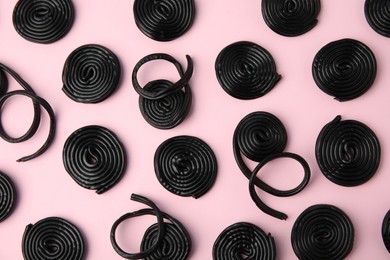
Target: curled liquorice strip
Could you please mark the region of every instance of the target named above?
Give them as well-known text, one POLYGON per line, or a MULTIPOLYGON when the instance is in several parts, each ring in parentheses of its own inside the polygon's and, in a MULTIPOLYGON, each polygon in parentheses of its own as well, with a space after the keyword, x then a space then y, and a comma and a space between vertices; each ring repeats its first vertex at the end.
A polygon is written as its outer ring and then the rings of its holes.
POLYGON ((74 180, 82 187, 95 190, 97 194, 101 194, 115 185, 123 175, 127 164, 126 157, 126 152, 123 146, 114 133, 105 127, 94 125, 91 125, 80 128, 71 134, 66 141, 63 150, 63 161, 65 169, 74 180))
POLYGON ((198 198, 207 192, 211 188, 215 181, 217 173, 217 162, 214 153, 208 144, 196 137, 183 135, 170 138, 163 142, 156 150, 154 158, 154 167, 157 178, 163 187, 175 194, 181 196, 190 196, 198 198))
POLYGON ((354 228, 352 222, 344 212, 335 206, 324 204, 317 204, 308 208, 300 214, 293 226, 291 236, 291 242, 295 253, 298 258, 302 260, 323 259, 335 260, 344 259, 351 251, 353 247, 354 237, 354 228))
POLYGON ((367 182, 376 172, 379 166, 381 154, 380 144, 378 139, 374 132, 367 126, 359 121, 351 120, 347 120, 341 121, 341 116, 337 116, 334 120, 324 126, 317 139, 315 150, 317 162, 324 176, 334 183, 344 186, 356 186, 367 182))
POLYGON ((116 55, 109 49, 103 46, 95 44, 87 44, 79 47, 70 54, 65 63, 62 75, 63 84, 63 91, 68 97, 77 102, 86 103, 97 103, 102 101, 109 97, 117 88, 119 83, 121 72, 120 63, 116 55))
POLYGON ((317 17, 321 8, 320 0, 262 0, 262 15, 268 27, 278 34, 285 36, 299 36, 311 30, 317 23, 317 17))
POLYGON ((282 77, 276 72, 276 65, 272 56, 267 50, 256 44, 248 41, 240 41, 229 45, 220 52, 215 63, 216 76, 222 88, 230 95, 236 98, 245 100, 258 98, 269 92, 282 77))
POLYGON ((68 260, 70 259, 79 260, 83 259, 85 245, 80 230, 73 224, 63 218, 55 217, 50 217, 43 219, 34 224, 29 224, 26 228, 23 236, 22 245, 22 252, 25 260, 48 259, 68 260))
POLYGON ((0 173, 0 222, 1 222, 7 218, 12 212, 14 208, 16 200, 16 190, 14 185, 10 177, 5 174, 1 172, 0 173))
POLYGON ((193 0, 163 0, 165 1, 157 0, 135 0, 134 2, 133 9, 135 21, 137 26, 143 34, 152 39, 159 41, 170 41, 179 37, 189 30, 194 20, 195 14, 195 4, 193 0))
POLYGON ((25 39, 33 42, 46 44, 54 42, 62 38, 70 29, 73 24, 74 18, 74 10, 72 2, 69 0, 36 0, 32 1, 28 0, 19 0, 14 8, 13 17, 13 23, 16 31, 25 39))
POLYGON ((390 251, 390 209, 386 214, 384 218, 382 223, 382 227, 381 232, 383 241, 385 246, 389 253, 390 251))
POLYGON ((8 89, 8 81, 6 76, 2 69, 0 69, 0 96, 6 93, 8 89))
POLYGON ((366 0, 364 10, 366 19, 370 26, 378 33, 386 37, 390 37, 390 6, 388 1, 380 0, 366 0))
POLYGON ((233 224, 223 230, 214 243, 212 252, 213 260, 222 260, 245 259, 268 260, 272 260, 276 259, 276 248, 274 240, 270 233, 267 234, 257 226, 253 224, 245 222, 240 222, 233 224))
POLYGON ((354 39, 342 39, 331 42, 324 46, 316 55, 313 61, 312 68, 312 72, 314 80, 317 85, 321 90, 329 95, 334 96, 337 101, 347 101, 358 97, 365 93, 372 85, 376 78, 377 66, 375 56, 368 46, 354 39))

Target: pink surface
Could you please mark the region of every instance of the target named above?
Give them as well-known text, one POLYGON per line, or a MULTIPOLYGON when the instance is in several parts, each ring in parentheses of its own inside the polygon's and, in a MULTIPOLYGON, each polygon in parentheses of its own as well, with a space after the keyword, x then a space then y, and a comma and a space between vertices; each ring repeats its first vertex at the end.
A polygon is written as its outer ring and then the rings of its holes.
MULTIPOLYGON (((187 228, 193 241, 193 249, 190 259, 198 260, 211 259, 213 243, 223 229, 238 221, 251 222, 274 236, 277 248, 277 260, 297 259, 290 244, 291 228, 298 215, 309 206, 319 203, 333 204, 347 213, 355 227, 355 246, 347 259, 386 259, 390 257, 383 244, 380 233, 382 220, 390 205, 389 192, 390 174, 389 154, 390 140, 388 134, 390 130, 388 103, 390 79, 386 73, 390 68, 389 39, 379 35, 370 28, 364 17, 364 0, 323 0, 318 24, 313 30, 299 37, 289 38, 278 35, 267 27, 261 15, 261 0, 196 0, 197 15, 192 28, 183 36, 173 41, 164 43, 154 41, 143 35, 135 25, 132 10, 133 1, 111 1, 73 0, 76 12, 76 19, 69 33, 57 43, 42 45, 28 42, 17 34, 12 24, 12 13, 16 0, 0 0, 0 61, 17 71, 34 89, 38 95, 44 98, 52 105, 58 121, 56 138, 47 152, 32 161, 17 164, 16 159, 38 149, 45 140, 48 129, 48 116, 44 115, 42 128, 31 140, 20 144, 10 144, 0 139, 0 170, 9 175, 17 187, 19 199, 13 214, 0 225, 0 259, 22 259, 21 239, 26 225, 50 216, 63 217, 75 224, 82 232, 87 245, 86 260, 122 259, 111 246, 109 236, 112 223, 122 215, 145 206, 129 200, 131 192, 143 195, 151 199, 163 210, 180 220, 187 228), (285 222, 271 217, 259 210, 249 196, 247 179, 242 175, 233 157, 232 138, 235 127, 244 116, 255 111, 267 111, 277 116, 285 124, 289 139, 286 150, 297 153, 306 159, 312 169, 312 179, 306 188, 296 196, 285 198, 274 197, 259 190, 260 197, 269 205, 286 213, 289 217, 285 222), (185 54, 193 57, 195 70, 190 82, 194 96, 191 112, 185 121, 175 128, 167 131, 155 129, 144 120, 138 107, 138 96, 131 85, 131 73, 136 62, 144 56, 156 52, 165 52, 174 56, 185 66, 185 54), (322 175, 315 160, 314 149, 316 139, 321 128, 339 114, 345 119, 355 119, 367 124, 377 135, 381 143, 382 159, 378 172, 370 181, 358 187, 348 188, 333 184, 322 175), (62 161, 62 150, 65 140, 75 130, 88 124, 99 124, 114 131, 127 149, 128 167, 122 180, 108 192, 98 195, 77 185, 65 171, 62 161), (155 177, 153 166, 153 156, 158 145, 168 138, 184 134, 197 136, 209 144, 216 154, 219 168, 215 184, 209 192, 197 200, 173 195, 162 187, 155 177), (313 58, 319 49, 327 43, 342 38, 354 38, 368 45, 376 55, 378 70, 376 81, 370 90, 362 96, 352 101, 341 103, 319 90, 311 77, 311 66, 313 58), (282 79, 271 92, 261 98, 249 101, 235 99, 224 92, 216 79, 213 65, 218 54, 226 45, 241 40, 252 41, 267 49, 273 56, 282 79), (92 105, 80 104, 69 99, 62 91, 62 68, 67 57, 75 48, 88 43, 102 44, 119 56, 123 70, 122 80, 118 90, 104 102, 92 105)), ((24 97, 15 97, 5 105, 2 119, 7 131, 15 136, 24 133, 32 119, 32 103, 24 97)), ((126 222, 118 232, 118 240, 124 249, 136 251, 145 227, 155 221, 151 216, 126 222)), ((291 187, 300 180, 302 170, 289 161, 280 160, 280 165, 273 164, 273 173, 261 177, 278 187, 291 187)), ((173 79, 177 79, 173 66, 165 63, 166 71, 173 79)), ((156 79, 156 75, 140 74, 140 82, 156 79)), ((20 87, 10 78, 10 90, 20 87)))

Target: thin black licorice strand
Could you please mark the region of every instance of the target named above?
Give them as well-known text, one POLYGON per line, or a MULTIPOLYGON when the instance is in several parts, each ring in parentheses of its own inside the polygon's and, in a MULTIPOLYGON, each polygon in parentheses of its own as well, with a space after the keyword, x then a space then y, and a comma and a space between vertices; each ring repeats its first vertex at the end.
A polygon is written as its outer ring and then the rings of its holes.
POLYGON ((368 46, 364 45, 363 43, 353 39, 343 39, 331 42, 321 48, 314 58, 312 66, 312 73, 315 82, 320 89, 329 95, 334 96, 337 101, 347 101, 358 97, 364 94, 372 85, 376 77, 377 68, 375 56, 368 46))
POLYGON ((64 219, 56 217, 48 217, 50 218, 43 219, 36 223, 27 225, 22 238, 22 252, 25 260, 49 259, 64 260, 79 260, 83 259, 85 248, 82 236, 78 228, 68 221, 64 219))
POLYGON ((14 185, 11 179, 5 174, 1 172, 0 173, 0 223, 8 217, 11 213, 15 205, 16 197, 16 190, 14 185))
POLYGON ((321 8, 320 0, 296 0, 292 1, 278 0, 262 0, 262 15, 267 25, 275 32, 284 36, 299 36, 311 30, 317 23, 317 17, 321 8))
POLYGON ((212 252, 213 260, 228 260, 241 259, 243 255, 248 256, 244 259, 268 260, 272 260, 276 259, 276 248, 274 240, 271 234, 267 234, 260 228, 250 223, 244 222, 238 222, 227 227, 218 237, 214 243, 212 252))
POLYGON ((390 209, 386 214, 383 220, 382 225, 381 232, 383 241, 386 248, 389 253, 390 251, 390 209))
POLYGON ((0 70, 0 96, 6 93, 8 89, 8 81, 6 76, 3 70, 1 68, 0 70))
POLYGON ((365 16, 370 26, 378 33, 386 37, 390 37, 390 11, 389 13, 390 7, 388 1, 378 0, 366 0, 365 3, 365 16))

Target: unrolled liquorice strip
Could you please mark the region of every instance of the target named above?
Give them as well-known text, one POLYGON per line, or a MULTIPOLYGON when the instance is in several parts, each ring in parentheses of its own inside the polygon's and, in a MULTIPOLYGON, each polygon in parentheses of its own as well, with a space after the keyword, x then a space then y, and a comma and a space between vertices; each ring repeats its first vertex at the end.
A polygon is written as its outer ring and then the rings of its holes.
POLYGON ((63 91, 68 97, 77 102, 86 103, 97 103, 102 101, 109 97, 117 88, 119 83, 121 72, 120 63, 116 55, 109 49, 103 46, 95 44, 87 44, 79 47, 70 54, 65 63, 62 75, 63 84, 63 91))
POLYGON ((63 150, 63 161, 65 169, 74 180, 81 186, 88 189, 96 190, 98 195, 108 190, 118 182, 124 173, 127 164, 126 157, 126 153, 124 147, 113 132, 104 127, 95 125, 91 125, 80 128, 71 134, 66 141, 63 150))
POLYGON ((375 56, 368 46, 354 39, 342 39, 331 42, 324 46, 316 55, 313 61, 312 68, 312 72, 314 80, 317 85, 321 90, 329 95, 334 96, 337 101, 347 101, 358 97, 365 93, 372 85, 376 78, 377 66, 375 56))
POLYGON ((276 259, 276 248, 274 240, 270 233, 267 234, 257 226, 253 224, 245 222, 239 222, 229 226, 219 235, 214 244, 212 253, 213 257, 213 260, 226 260, 245 259, 268 260, 272 260, 276 259))
POLYGON ((381 155, 380 143, 374 132, 367 126, 359 121, 351 120, 347 120, 341 121, 341 116, 337 116, 335 119, 323 127, 317 139, 315 149, 317 162, 324 176, 334 183, 344 186, 356 186, 367 182, 376 172, 379 166, 381 155))
POLYGON ((282 77, 276 72, 276 66, 273 58, 267 50, 260 46, 252 42, 244 41, 240 41, 229 45, 220 52, 216 60, 215 65, 216 75, 219 82, 223 89, 230 95, 236 98, 245 100, 258 98, 269 92, 282 77))
POLYGON ((381 232, 383 241, 385 246, 389 253, 390 253, 390 209, 386 214, 383 220, 382 224, 382 228, 381 232))
POLYGON ((322 259, 335 260, 344 259, 351 251, 353 247, 354 237, 354 228, 352 222, 344 212, 335 206, 324 204, 317 204, 308 208, 298 217, 293 226, 291 236, 291 241, 293 249, 297 257, 302 260, 322 259))
POLYGON ((55 217, 50 217, 43 219, 34 224, 29 224, 26 228, 23 236, 22 245, 22 252, 25 260, 49 259, 64 260, 79 260, 83 259, 85 245, 80 230, 73 224, 63 218, 55 217))
POLYGON ((16 200, 16 190, 14 185, 10 177, 5 174, 1 172, 0 173, 0 222, 1 222, 7 218, 12 212, 14 208, 16 200))
POLYGON ((365 3, 365 16, 370 26, 378 33, 386 37, 390 37, 390 4, 388 1, 378 0, 366 0, 365 3))
POLYGON ((72 2, 69 0, 36 0, 32 1, 28 0, 19 0, 14 8, 13 17, 13 23, 16 30, 22 37, 32 42, 48 44, 56 41, 62 38, 70 29, 74 20, 74 10, 72 2))

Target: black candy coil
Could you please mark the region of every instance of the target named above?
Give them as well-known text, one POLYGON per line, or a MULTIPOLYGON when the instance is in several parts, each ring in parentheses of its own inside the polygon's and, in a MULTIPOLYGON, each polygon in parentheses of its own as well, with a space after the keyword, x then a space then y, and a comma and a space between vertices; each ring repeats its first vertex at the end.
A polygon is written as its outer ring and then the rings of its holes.
POLYGON ((122 177, 126 168, 127 163, 126 152, 124 147, 113 132, 104 127, 96 125, 90 125, 80 128, 71 134, 66 141, 63 150, 63 161, 65 169, 74 180, 81 186, 87 189, 96 190, 96 194, 101 194, 115 185, 122 177))
POLYGON ((314 58, 312 66, 312 74, 315 82, 320 89, 329 95, 334 96, 337 101, 347 101, 358 97, 365 93, 371 87, 374 82, 376 77, 377 67, 375 56, 368 46, 354 39, 343 39, 331 42, 321 48, 314 58))
POLYGON ((6 219, 12 212, 14 208, 16 201, 16 190, 14 185, 10 177, 5 174, 1 172, 0 173, 0 223, 6 219))
POLYGON ((154 158, 154 167, 157 178, 163 187, 172 193, 181 196, 190 196, 198 198, 207 192, 211 188, 215 181, 217 173, 217 163, 215 155, 209 145, 197 137, 183 135, 170 138, 163 142, 156 150, 154 158))
POLYGON ((355 186, 360 185, 368 181, 376 172, 380 164, 381 152, 380 144, 378 139, 374 132, 367 126, 359 121, 351 120, 345 120, 341 121, 341 116, 337 116, 334 120, 324 126, 317 139, 315 150, 317 162, 323 175, 334 183, 344 186, 355 186))
POLYGON ((79 47, 70 54, 65 63, 62 74, 63 90, 68 97, 77 102, 86 103, 97 103, 106 99, 117 89, 120 79, 121 72, 120 63, 116 55, 109 49, 103 46, 95 44, 88 44, 79 47))
POLYGON ((291 241, 293 249, 297 257, 301 260, 310 260, 317 259, 338 260, 343 259, 352 251, 354 240, 354 228, 352 222, 344 212, 335 206, 324 204, 318 204, 310 207, 302 212, 293 225, 291 236, 291 241))
POLYGON ((26 228, 23 236, 22 245, 22 252, 25 260, 49 259, 64 260, 83 260, 85 247, 83 239, 79 229, 73 224, 63 218, 55 217, 49 217, 44 219, 43 219, 34 224, 29 224, 26 228))
POLYGON ((135 22, 137 26, 143 34, 152 39, 159 41, 170 41, 179 37, 189 30, 193 23, 195 15, 195 5, 194 0, 135 0, 133 7, 135 22))
POLYGON ((386 214, 384 218, 382 223, 382 227, 381 232, 383 241, 386 248, 389 253, 390 253, 390 209, 386 214))
POLYGON ((263 96, 271 90, 282 77, 276 72, 276 65, 272 56, 266 49, 252 42, 246 41, 239 41, 229 45, 222 50, 217 57, 215 64, 216 75, 220 85, 229 95, 236 98, 245 100, 254 99, 263 96))
POLYGON ((267 234, 257 226, 253 224, 245 222, 238 222, 231 225, 222 231, 214 243, 212 253, 213 260, 228 260, 245 259, 268 260, 272 260, 276 259, 276 248, 274 240, 270 233, 267 234))
POLYGON ((73 24, 74 18, 74 10, 72 2, 69 0, 19 0, 14 8, 13 17, 13 23, 16 31, 25 39, 33 42, 47 44, 57 41, 67 34, 73 24))
POLYGON ((390 37, 390 4, 388 1, 384 0, 366 0, 364 8, 365 14, 366 19, 370 26, 378 33, 386 37, 390 37))

